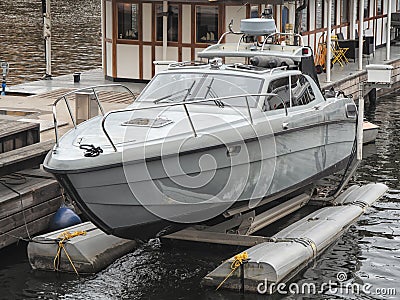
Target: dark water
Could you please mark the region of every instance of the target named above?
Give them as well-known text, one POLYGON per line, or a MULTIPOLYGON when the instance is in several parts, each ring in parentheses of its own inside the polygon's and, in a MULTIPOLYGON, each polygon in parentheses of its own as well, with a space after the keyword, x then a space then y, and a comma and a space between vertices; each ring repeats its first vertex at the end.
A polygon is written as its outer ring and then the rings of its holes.
MULTIPOLYGON (((52 70, 53 75, 71 74, 75 71, 82 71, 101 67, 101 16, 99 0, 74 0, 70 1, 52 0, 52 70)), ((7 61, 10 65, 10 72, 7 81, 7 85, 13 85, 42 78, 45 73, 45 66, 41 0, 18 0, 12 1, 0 0, 0 60, 7 61)))
MULTIPOLYGON (((241 296, 231 292, 217 292, 200 286, 201 278, 225 259, 240 249, 223 249, 214 247, 190 249, 167 247, 157 240, 153 240, 118 260, 106 269, 95 275, 81 278, 49 272, 32 272, 27 259, 25 244, 14 245, 0 252, 0 299, 192 299, 266 299, 266 296, 256 295, 241 296)), ((319 286, 330 281, 336 281, 337 272, 345 272, 348 278, 346 282, 371 285, 370 292, 375 292, 377 288, 397 288, 397 296, 383 296, 362 294, 350 296, 345 293, 333 293, 326 291, 318 295, 298 295, 276 296, 272 298, 299 299, 400 299, 400 183, 400 93, 381 98, 376 108, 370 107, 367 111, 367 118, 381 127, 376 145, 376 154, 365 159, 357 174, 356 182, 383 182, 389 186, 389 192, 377 203, 331 247, 310 266, 293 279, 292 283, 315 283, 319 286)), ((100 66, 101 62, 99 0, 80 0, 68 1, 54 0, 53 5, 53 50, 54 74, 63 74, 100 66)), ((40 78, 44 73, 44 65, 40 1, 2 1, 0 3, 0 40, 0 58, 10 62, 12 68, 10 76, 11 84, 40 78)), ((305 214, 305 209, 294 216, 305 214)), ((285 220, 278 225, 284 227, 285 220)))

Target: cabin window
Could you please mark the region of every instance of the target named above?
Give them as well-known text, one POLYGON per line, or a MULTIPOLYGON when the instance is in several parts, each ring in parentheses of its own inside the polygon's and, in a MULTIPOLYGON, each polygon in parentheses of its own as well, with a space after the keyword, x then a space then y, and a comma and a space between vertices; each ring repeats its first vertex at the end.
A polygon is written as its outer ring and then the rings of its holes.
POLYGON ((121 39, 138 40, 138 4, 132 3, 117 3, 118 9, 118 38, 121 39))
POLYGON ((324 18, 323 20, 324 13, 323 6, 324 0, 316 0, 315 7, 316 5, 316 15, 315 13, 316 19, 316 29, 324 28, 323 27, 324 23, 323 25, 324 18))
POLYGON ((348 23, 349 21, 349 1, 347 0, 341 0, 341 23, 348 23))
POLYGON ((277 79, 270 82, 268 89, 268 93, 272 93, 278 95, 276 96, 271 96, 267 97, 265 102, 264 105, 264 110, 272 110, 281 109, 285 107, 289 107, 290 105, 290 96, 289 81, 289 77, 283 77, 278 79, 277 79))
POLYGON ((218 28, 218 21, 219 17, 218 6, 202 6, 198 5, 196 8, 196 43, 213 43, 217 42, 219 29, 218 28))
MULTIPOLYGON (((179 13, 179 5, 168 5, 167 18, 167 41, 174 42, 178 42, 178 33, 179 25, 178 27, 179 13)), ((156 37, 157 41, 163 41, 163 4, 156 4, 155 8, 156 10, 156 37)))
POLYGON ((152 101, 156 103, 167 103, 213 99, 213 100, 201 102, 205 105, 222 105, 242 107, 247 107, 247 101, 250 107, 256 107, 259 98, 255 96, 243 96, 250 94, 260 94, 263 83, 263 79, 245 76, 225 75, 216 73, 212 74, 196 73, 161 73, 154 78, 136 101, 152 101), (224 99, 218 100, 222 97, 224 99))
POLYGON ((296 76, 291 76, 291 83, 292 101, 291 106, 293 107, 294 106, 305 105, 309 103, 314 100, 315 100, 315 96, 311 86, 308 80, 302 75, 294 75, 296 76))

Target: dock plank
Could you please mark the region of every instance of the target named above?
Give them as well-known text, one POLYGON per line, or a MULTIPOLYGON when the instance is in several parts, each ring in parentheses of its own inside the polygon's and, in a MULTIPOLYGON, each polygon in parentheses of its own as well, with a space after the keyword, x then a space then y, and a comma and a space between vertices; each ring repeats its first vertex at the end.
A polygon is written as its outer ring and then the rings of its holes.
POLYGON ((25 224, 24 217, 25 213, 26 222, 28 223, 45 216, 55 212, 60 207, 63 198, 60 195, 59 197, 52 199, 29 208, 24 208, 24 212, 22 212, 22 208, 17 212, 4 218, 0 219, 0 229, 1 233, 6 233, 15 229, 25 224))
POLYGON ((44 158, 54 145, 53 141, 49 140, 44 142, 39 143, 35 143, 21 148, 16 149, 6 152, 0 154, 0 176, 6 175, 39 165, 43 162, 44 158))
MULTIPOLYGON (((25 225, 24 225, 10 231, 6 233, 0 233, 0 249, 10 245, 17 242, 19 240, 13 236, 27 238, 27 235, 25 225)), ((52 213, 47 215, 28 223, 27 224, 27 225, 30 235, 34 235, 38 233, 42 232, 48 228, 49 222, 54 215, 56 213, 52 213)))
POLYGON ((26 182, 20 185, 11 187, 17 191, 21 194, 21 200, 19 195, 13 191, 0 184, 0 218, 3 218, 18 212, 20 210, 21 202, 22 201, 24 208, 29 208, 36 205, 46 201, 57 197, 61 195, 60 187, 57 181, 53 179, 35 178, 29 178, 26 182))
POLYGON ((39 125, 34 123, 24 122, 14 121, 12 120, 0 119, 0 138, 3 138, 8 136, 26 131, 33 130, 39 130, 39 125))

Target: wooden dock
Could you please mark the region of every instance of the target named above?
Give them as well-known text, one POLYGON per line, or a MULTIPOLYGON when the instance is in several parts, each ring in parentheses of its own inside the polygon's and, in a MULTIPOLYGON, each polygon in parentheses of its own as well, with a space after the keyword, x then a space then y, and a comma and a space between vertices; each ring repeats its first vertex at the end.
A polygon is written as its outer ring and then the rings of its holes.
POLYGON ((40 124, 20 121, 14 116, 21 116, 18 111, 2 110, 5 114, 1 115, 0 122, 0 242, 0 249, 15 243, 21 238, 28 238, 47 229, 51 219, 62 202, 60 187, 56 180, 49 174, 38 168, 46 155, 53 145, 53 141, 40 142, 40 124), (7 115, 8 111, 12 111, 12 115, 7 115))
POLYGON ((4 119, 0 119, 0 153, 2 153, 10 151, 39 142, 40 138, 39 133, 39 124, 30 123, 26 122, 21 122, 12 120, 4 119))
POLYGON ((40 169, 31 169, 0 178, 0 249, 10 245, 18 241, 17 237, 28 238, 28 231, 30 236, 47 230, 50 220, 62 203, 62 198, 59 184, 52 176, 40 169))

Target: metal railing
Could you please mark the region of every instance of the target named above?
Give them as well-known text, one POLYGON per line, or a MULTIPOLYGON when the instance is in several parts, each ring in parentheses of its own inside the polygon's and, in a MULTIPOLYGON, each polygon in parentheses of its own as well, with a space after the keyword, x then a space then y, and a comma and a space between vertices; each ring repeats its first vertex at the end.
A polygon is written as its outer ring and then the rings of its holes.
POLYGON ((101 124, 103 132, 115 152, 117 152, 116 146, 106 128, 106 121, 109 116, 120 113, 130 112, 178 106, 183 106, 187 118, 194 136, 197 137, 197 133, 191 116, 187 106, 189 105, 210 102, 215 102, 217 106, 221 106, 217 103, 222 103, 223 106, 234 107, 222 101, 228 101, 237 98, 244 98, 247 110, 249 123, 252 125, 254 124, 248 97, 278 97, 283 105, 287 117, 288 115, 288 111, 286 103, 280 95, 272 93, 248 94, 243 94, 197 100, 179 102, 177 103, 172 103, 160 104, 138 108, 134 108, 115 110, 105 113, 97 94, 96 91, 101 88, 111 88, 120 87, 125 89, 132 95, 133 99, 135 96, 129 88, 121 84, 109 84, 107 85, 100 85, 78 89, 65 94, 59 98, 54 102, 52 107, 56 142, 56 148, 60 147, 59 146, 58 124, 57 117, 57 105, 62 99, 65 102, 68 112, 73 124, 74 129, 77 129, 77 124, 72 112, 71 107, 69 103, 68 96, 84 91, 89 91, 93 92, 97 104, 100 109, 103 116, 101 124))
MULTIPOLYGON (((304 37, 299 34, 295 33, 286 33, 277 32, 270 34, 267 36, 264 35, 264 41, 262 42, 260 51, 264 51, 264 47, 268 42, 268 40, 273 39, 277 36, 292 36, 299 41, 298 45, 294 45, 292 46, 297 46, 304 47, 304 42, 303 38, 304 37)), ((230 34, 235 35, 241 35, 236 47, 236 51, 239 51, 240 47, 240 44, 244 41, 247 36, 244 33, 240 32, 226 31, 228 32, 223 33, 216 45, 220 45, 225 37, 230 34)), ((258 43, 257 41, 258 48, 259 47, 260 47, 258 43)))
POLYGON ((105 115, 104 109, 101 104, 96 91, 101 88, 114 88, 118 87, 126 89, 131 95, 134 101, 135 96, 131 90, 127 87, 123 85, 119 84, 107 84, 105 85, 100 85, 82 88, 67 93, 62 96, 55 101, 52 106, 53 119, 55 132, 56 147, 60 146, 59 145, 58 125, 57 116, 57 104, 62 100, 64 100, 73 125, 75 130, 77 127, 77 123, 73 115, 69 101, 67 97, 74 94, 81 92, 86 91, 92 92, 95 97, 96 102, 103 116, 105 115))
MULTIPOLYGON (((187 107, 188 105, 209 102, 221 103, 223 101, 237 98, 244 97, 246 102, 247 112, 249 116, 249 123, 253 126, 253 119, 248 99, 248 97, 273 97, 275 96, 279 98, 284 107, 286 116, 288 116, 287 106, 285 102, 282 97, 276 94, 272 93, 266 93, 262 94, 248 94, 236 95, 214 98, 210 98, 198 100, 179 102, 177 103, 159 104, 145 107, 124 109, 111 111, 104 115, 103 119, 101 124, 103 132, 108 140, 114 151, 117 152, 117 149, 112 139, 105 126, 107 118, 111 115, 120 113, 131 112, 142 110, 156 109, 162 108, 178 106, 183 106, 189 123, 194 136, 197 137, 197 133, 191 116, 187 107)), ((233 106, 228 104, 224 103, 222 104, 231 107, 233 106)))
POLYGON ((299 45, 293 45, 296 46, 302 46, 303 48, 304 44, 303 37, 300 35, 296 33, 283 33, 277 32, 272 34, 271 34, 266 37, 262 45, 261 50, 262 51, 264 51, 264 47, 268 40, 274 38, 274 36, 292 36, 295 38, 297 37, 300 42, 299 45))

